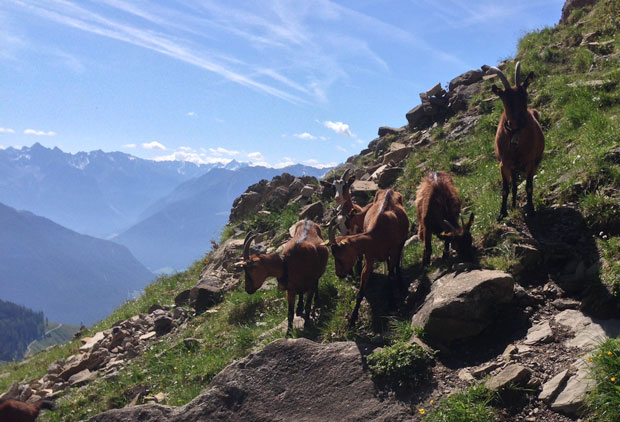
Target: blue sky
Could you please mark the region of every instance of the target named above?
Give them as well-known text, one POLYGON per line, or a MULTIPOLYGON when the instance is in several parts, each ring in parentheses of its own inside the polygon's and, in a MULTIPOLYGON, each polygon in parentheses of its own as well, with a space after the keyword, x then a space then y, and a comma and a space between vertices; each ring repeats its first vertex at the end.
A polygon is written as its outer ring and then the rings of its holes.
POLYGON ((299 162, 312 165, 332 165, 363 149, 383 124, 396 127, 406 125, 405 113, 420 102, 418 95, 439 82, 445 85, 452 77, 485 64, 493 65, 515 54, 517 41, 525 32, 557 23, 564 0, 493 1, 419 0, 361 0, 353 1, 299 0, 214 1, 204 0, 2 0, 0 7, 0 103, 0 147, 31 145, 36 142, 71 152, 96 150, 123 151, 147 159, 182 159, 199 162, 236 160, 278 166, 299 162))

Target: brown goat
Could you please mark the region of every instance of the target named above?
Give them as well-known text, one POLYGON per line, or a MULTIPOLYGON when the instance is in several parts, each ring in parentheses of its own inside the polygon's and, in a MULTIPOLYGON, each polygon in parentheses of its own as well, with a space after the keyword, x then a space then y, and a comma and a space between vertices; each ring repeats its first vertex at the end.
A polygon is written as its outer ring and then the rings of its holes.
POLYGON ((349 176, 350 170, 348 168, 340 179, 335 179, 333 183, 323 181, 319 182, 325 187, 333 191, 338 205, 337 216, 336 221, 340 230, 341 235, 362 233, 364 216, 362 207, 354 203, 351 197, 350 188, 355 179, 355 176, 349 176))
POLYGON ((505 90, 493 85, 491 90, 502 99, 504 107, 497 129, 495 140, 495 154, 499 161, 502 180, 502 203, 498 221, 507 216, 507 199, 509 192, 509 185, 512 181, 512 207, 516 208, 517 182, 517 172, 522 171, 526 172, 527 214, 533 216, 535 212, 532 200, 533 186, 533 179, 542 158, 545 142, 537 110, 527 108, 528 99, 527 88, 534 78, 533 71, 521 83, 520 62, 517 62, 515 72, 515 86, 511 86, 502 71, 495 67, 491 67, 488 71, 498 75, 504 86, 505 90))
POLYGON ((323 241, 320 226, 310 220, 298 221, 295 227, 294 235, 285 245, 281 255, 276 253, 271 254, 249 255, 249 250, 252 240, 257 236, 249 234, 244 242, 243 259, 235 265, 243 268, 245 273, 245 289, 247 293, 252 294, 261 287, 267 277, 276 277, 279 284, 285 286, 287 294, 288 310, 288 333, 292 327, 296 295, 299 295, 297 310, 297 315, 302 315, 303 303, 303 294, 307 292, 307 298, 304 318, 308 322, 313 296, 316 308, 318 297, 318 282, 326 268, 329 252, 323 241))
POLYGON ((334 227, 330 225, 329 242, 334 257, 336 274, 341 278, 345 278, 360 255, 364 255, 364 263, 360 279, 360 287, 357 295, 356 304, 349 322, 350 326, 354 325, 357 319, 360 305, 365 293, 366 286, 372 270, 374 261, 387 261, 390 279, 398 276, 403 247, 407 237, 409 226, 409 220, 403 206, 402 195, 392 189, 378 191, 372 204, 367 210, 364 222, 363 233, 336 237, 334 227))
POLYGON ((50 401, 43 400, 30 404, 18 400, 10 399, 5 399, 0 401, 0 422, 34 422, 42 409, 54 410, 54 404, 50 401))
POLYGON ((417 209, 418 237, 425 246, 422 266, 429 265, 432 252, 431 238, 433 233, 445 242, 443 258, 448 258, 450 245, 456 250, 460 258, 464 260, 469 260, 473 259, 472 240, 470 230, 475 214, 470 214, 469 220, 466 225, 461 218, 462 228, 458 224, 461 208, 461 203, 457 189, 450 174, 443 172, 430 172, 422 181, 417 191, 415 204, 417 209))

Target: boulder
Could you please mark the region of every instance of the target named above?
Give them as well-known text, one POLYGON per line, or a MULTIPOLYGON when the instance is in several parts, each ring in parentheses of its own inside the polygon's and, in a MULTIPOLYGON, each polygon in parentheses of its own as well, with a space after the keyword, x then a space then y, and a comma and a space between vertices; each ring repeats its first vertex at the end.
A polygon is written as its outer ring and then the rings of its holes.
POLYGON ((260 206, 261 200, 261 196, 259 193, 250 191, 243 194, 234 201, 229 218, 230 222, 242 219, 256 212, 257 208, 260 206))
POLYGON ((530 328, 528 331, 526 339, 523 342, 523 344, 528 345, 533 345, 545 343, 550 342, 553 338, 553 333, 549 321, 545 321, 538 324, 530 328))
POLYGON ((450 91, 454 90, 456 87, 466 85, 464 86, 470 85, 476 82, 481 81, 484 75, 484 71, 480 70, 471 70, 456 77, 450 81, 449 86, 450 91))
POLYGON ((558 392, 565 386, 565 382, 568 378, 568 368, 567 370, 562 371, 543 384, 542 390, 538 397, 538 399, 548 403, 557 396, 558 392))
POLYGON ((266 194, 262 202, 266 204, 271 208, 276 208, 278 209, 283 207, 287 204, 289 196, 289 192, 288 187, 284 186, 278 186, 277 188, 266 194))
POLYGON ((324 211, 324 207, 322 201, 317 201, 306 206, 301 209, 299 213, 299 219, 310 219, 314 221, 318 221, 322 218, 324 211))
POLYGON ((409 155, 414 148, 408 147, 404 147, 396 149, 386 153, 383 157, 383 164, 387 164, 391 161, 397 164, 409 155))
POLYGON ((158 316, 154 321, 154 328, 158 335, 162 335, 168 332, 172 329, 173 325, 173 320, 167 315, 161 315, 163 316, 158 316))
POLYGON ((525 387, 532 374, 531 370, 520 365, 512 364, 502 370, 496 375, 492 377, 485 382, 485 386, 490 390, 501 390, 513 387, 525 387))
POLYGON ((411 109, 406 115, 406 118, 408 122, 409 126, 411 130, 418 128, 428 127, 432 121, 429 117, 425 112, 423 103, 411 109))
POLYGON ((306 185, 301 189, 300 194, 300 195, 304 197, 305 198, 311 198, 314 193, 314 189, 312 186, 306 185))
POLYGON ((598 0, 566 0, 566 1, 562 9, 561 17, 559 23, 562 24, 567 24, 571 13, 576 9, 582 8, 588 6, 593 5, 598 0))
POLYGON ((77 386, 85 384, 89 382, 97 377, 97 371, 92 372, 88 369, 85 369, 71 376, 68 381, 71 386, 77 386))
POLYGON ((471 272, 456 274, 447 274, 434 282, 431 291, 419 311, 413 316, 412 326, 421 327, 430 340, 442 343, 449 343, 454 340, 478 335, 497 318, 497 311, 501 311, 502 305, 509 303, 513 298, 514 280, 510 274, 504 272, 491 270, 476 270, 471 272))
POLYGON ((581 367, 567 382, 563 390, 557 395, 556 399, 552 402, 551 407, 554 411, 560 412, 573 417, 582 415, 586 410, 585 405, 585 401, 587 393, 594 388, 595 384, 590 375, 587 367, 581 367))
POLYGON ((555 322, 564 326, 574 335, 565 341, 565 347, 576 347, 585 352, 590 352, 599 344, 609 338, 617 337, 620 333, 620 320, 616 319, 604 320, 600 320, 589 317, 578 310, 569 309, 557 314, 554 318, 555 322))
POLYGON ((189 298, 190 290, 188 289, 181 292, 175 297, 174 301, 176 306, 181 306, 188 305, 189 303, 189 298))
POLYGON ((329 420, 350 421, 406 421, 414 419, 409 405, 399 401, 392 395, 379 396, 369 373, 364 370, 360 345, 352 342, 321 344, 301 338, 292 340, 280 339, 270 344, 261 351, 230 365, 214 378, 207 389, 184 407, 172 407, 152 404, 108 411, 90 418, 88 422, 125 422, 141 420, 152 422, 162 422, 251 421, 292 420, 315 421, 329 420))
POLYGON ((385 126, 381 126, 378 130, 378 135, 379 137, 383 137, 387 135, 397 135, 401 134, 405 132, 405 128, 394 128, 385 126))
POLYGON ((377 183, 380 188, 384 189, 388 187, 393 185, 396 180, 403 172, 403 168, 399 167, 392 167, 390 168, 386 168, 378 175, 377 179, 377 183))
POLYGON ((379 191, 379 186, 375 182, 371 181, 363 181, 357 180, 352 183, 351 190, 352 194, 355 193, 363 193, 375 195, 374 194, 378 189, 379 191))
POLYGON ((190 306, 199 314, 218 303, 222 300, 222 296, 221 289, 216 284, 218 280, 205 279, 199 283, 190 290, 190 306))
POLYGON ((295 178, 288 188, 291 195, 296 195, 300 193, 303 188, 304 188, 305 184, 300 178, 295 178))

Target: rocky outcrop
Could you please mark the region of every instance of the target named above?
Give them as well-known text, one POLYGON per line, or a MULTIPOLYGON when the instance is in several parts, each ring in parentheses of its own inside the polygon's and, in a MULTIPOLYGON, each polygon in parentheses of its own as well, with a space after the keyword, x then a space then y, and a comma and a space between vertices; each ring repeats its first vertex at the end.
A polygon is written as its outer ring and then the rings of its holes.
POLYGON ((110 411, 92 417, 89 422, 131 422, 141 420, 152 422, 203 422, 215 420, 222 421, 250 421, 301 420, 310 421, 329 420, 350 421, 399 421, 412 420, 411 408, 391 396, 377 397, 375 385, 364 368, 360 345, 352 342, 318 344, 306 339, 285 340, 281 339, 270 344, 261 351, 229 366, 214 378, 209 387, 195 399, 186 405, 178 408, 156 405, 146 405, 110 411))
POLYGON ((422 328, 425 335, 429 340, 442 344, 446 344, 458 339, 472 337, 478 335, 495 320, 503 305, 511 302, 513 295, 514 281, 511 275, 500 271, 482 270, 476 270, 471 272, 456 274, 448 274, 434 282, 432 289, 420 310, 413 317, 411 326, 422 328))
POLYGON ((314 194, 307 189, 318 190, 318 182, 316 178, 308 176, 304 176, 297 178, 287 173, 281 175, 275 176, 271 181, 263 180, 249 187, 240 197, 236 198, 233 204, 229 218, 230 222, 239 221, 252 215, 267 206, 271 209, 279 209, 283 207, 291 200, 296 199, 303 202, 308 200, 314 194))
POLYGON ((573 11, 581 8, 595 4, 599 0, 567 0, 562 8, 562 12, 561 17, 559 23, 562 24, 567 24, 570 16, 573 11))

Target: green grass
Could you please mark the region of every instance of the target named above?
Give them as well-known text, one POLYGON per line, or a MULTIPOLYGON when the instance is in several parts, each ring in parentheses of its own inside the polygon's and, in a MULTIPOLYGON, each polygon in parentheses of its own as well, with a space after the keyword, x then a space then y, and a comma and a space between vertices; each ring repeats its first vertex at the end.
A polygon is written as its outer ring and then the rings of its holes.
POLYGON ((442 399, 435 407, 428 411, 422 407, 418 409, 418 412, 425 415, 424 422, 492 422, 496 420, 496 411, 489 405, 493 399, 493 393, 488 390, 481 384, 470 387, 465 391, 449 395, 442 399))
POLYGON ((387 383, 401 387, 414 387, 428 380, 432 377, 431 369, 434 364, 434 356, 417 344, 409 344, 405 341, 397 341, 393 345, 385 347, 370 354, 367 358, 368 367, 374 378, 387 383))
POLYGON ((592 366, 591 373, 592 377, 596 384, 595 388, 588 396, 587 400, 588 408, 590 413, 589 420, 600 422, 614 422, 620 420, 620 338, 610 339, 601 344, 589 360, 592 366))

